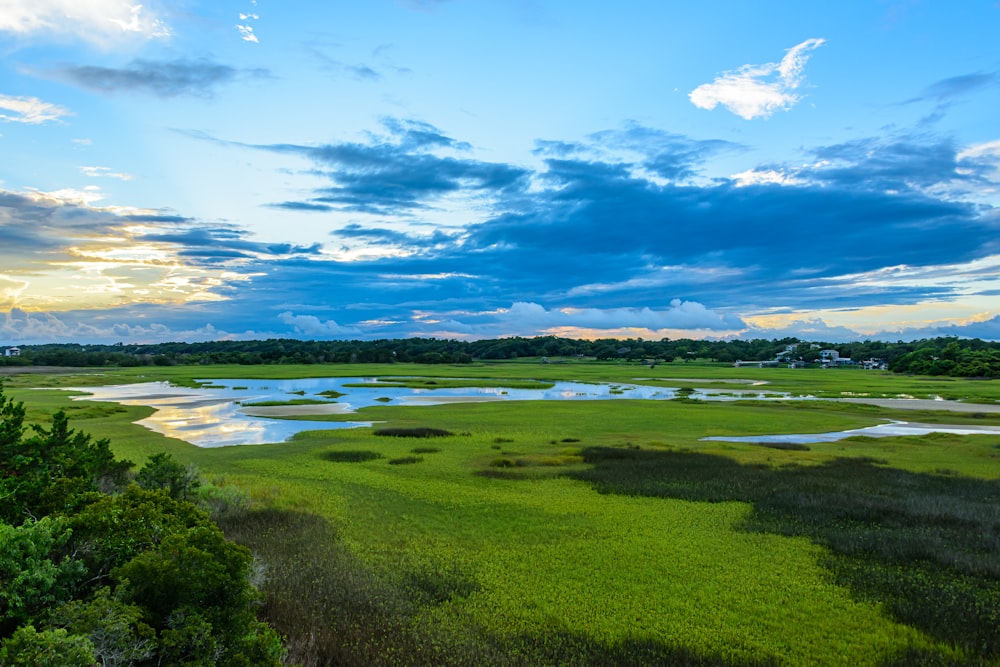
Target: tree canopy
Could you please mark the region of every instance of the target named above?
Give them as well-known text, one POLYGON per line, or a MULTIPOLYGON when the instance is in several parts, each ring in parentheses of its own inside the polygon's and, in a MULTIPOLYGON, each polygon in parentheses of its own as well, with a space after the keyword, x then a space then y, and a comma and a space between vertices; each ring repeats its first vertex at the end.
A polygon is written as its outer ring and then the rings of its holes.
POLYGON ((198 485, 196 474, 166 454, 156 454, 132 479, 132 462, 116 460, 107 440, 96 440, 70 428, 65 414, 56 412, 49 427, 24 425, 24 405, 6 398, 0 385, 0 665, 177 665, 278 666, 284 649, 276 633, 253 613, 260 596, 251 582, 254 561, 248 549, 226 539, 209 515, 190 501, 198 485))

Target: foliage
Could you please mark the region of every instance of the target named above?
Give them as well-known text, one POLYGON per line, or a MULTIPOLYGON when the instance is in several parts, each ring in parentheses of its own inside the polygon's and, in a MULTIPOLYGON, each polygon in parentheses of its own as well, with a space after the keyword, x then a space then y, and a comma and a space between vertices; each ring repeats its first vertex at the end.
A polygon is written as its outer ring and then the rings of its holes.
POLYGON ((24 407, 6 398, 0 385, 0 499, 0 520, 16 525, 29 518, 69 509, 82 500, 89 492, 109 492, 123 487, 133 463, 116 460, 106 439, 92 441, 91 436, 69 428, 68 419, 63 411, 56 412, 48 429, 37 425, 33 426, 34 436, 24 437, 24 407))
POLYGON ((255 567, 249 550, 228 540, 207 514, 185 499, 194 495, 200 484, 192 468, 180 464, 167 454, 153 455, 138 475, 147 490, 133 484, 123 488, 131 463, 115 460, 107 440, 92 441, 90 436, 70 429, 64 412, 56 411, 48 427, 32 426, 33 435, 26 437, 24 405, 12 403, 0 390, 0 465, 4 503, 0 532, 0 665, 238 665, 279 665, 284 650, 274 630, 254 617, 260 594, 250 582, 255 567))
POLYGON ((46 609, 71 599, 72 592, 86 574, 83 563, 73 557, 71 541, 72 533, 65 519, 44 517, 38 521, 30 520, 17 527, 0 522, 0 637, 8 636, 16 628, 40 616, 46 609))
POLYGON ((97 662, 93 645, 87 637, 79 635, 72 635, 62 628, 38 631, 31 624, 18 629, 10 638, 4 640, 0 649, 0 665, 7 667, 93 667, 97 662))
POLYGON ((160 452, 152 455, 136 476, 136 481, 140 487, 150 490, 165 490, 171 498, 185 500, 192 500, 201 483, 197 472, 193 466, 185 466, 175 460, 169 453, 160 452))

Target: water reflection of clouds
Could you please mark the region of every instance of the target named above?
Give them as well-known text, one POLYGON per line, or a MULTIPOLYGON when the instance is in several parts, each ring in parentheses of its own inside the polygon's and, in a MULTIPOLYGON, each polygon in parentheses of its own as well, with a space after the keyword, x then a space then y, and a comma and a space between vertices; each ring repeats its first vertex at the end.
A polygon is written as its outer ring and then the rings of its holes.
POLYGON ((979 434, 1000 435, 1000 427, 976 425, 938 425, 903 422, 891 422, 870 427, 834 432, 811 434, 781 434, 750 436, 717 436, 701 438, 705 441, 737 442, 759 444, 799 444, 803 445, 834 442, 848 438, 860 436, 877 438, 907 436, 919 436, 934 433, 945 433, 959 435, 974 435, 979 434))
POLYGON ((296 399, 326 400, 322 392, 340 392, 337 402, 346 412, 394 401, 412 405, 431 405, 449 402, 495 400, 605 400, 610 399, 671 398, 675 395, 672 389, 640 385, 608 385, 558 381, 550 389, 519 389, 502 387, 465 387, 417 388, 388 386, 374 378, 350 378, 311 378, 288 380, 214 380, 199 388, 176 387, 164 382, 154 382, 80 389, 91 395, 78 397, 82 400, 112 401, 127 405, 151 406, 156 412, 137 423, 153 431, 203 447, 284 442, 300 432, 308 430, 325 430, 368 426, 371 422, 338 422, 276 419, 246 414, 241 404, 268 402, 286 402, 296 399))
MULTIPOLYGON (((196 388, 177 387, 163 381, 77 389, 91 395, 76 398, 152 407, 155 413, 137 423, 153 431, 203 447, 286 442, 299 432, 310 430, 327 430, 369 426, 371 422, 353 422, 294 420, 246 414, 244 404, 267 402, 285 403, 297 399, 329 402, 322 392, 336 392, 341 394, 335 402, 346 412, 391 402, 416 405, 495 400, 668 400, 677 397, 678 389, 640 384, 597 384, 574 382, 557 382, 549 389, 524 389, 496 387, 444 387, 432 389, 388 386, 371 378, 313 378, 286 380, 212 380, 210 385, 196 388)), ((831 441, 852 435, 893 435, 888 424, 884 426, 832 434, 782 435, 727 439, 736 441, 805 442, 831 441)), ((716 401, 747 400, 786 400, 792 397, 785 393, 752 391, 746 392, 697 389, 685 394, 687 398, 716 401)))

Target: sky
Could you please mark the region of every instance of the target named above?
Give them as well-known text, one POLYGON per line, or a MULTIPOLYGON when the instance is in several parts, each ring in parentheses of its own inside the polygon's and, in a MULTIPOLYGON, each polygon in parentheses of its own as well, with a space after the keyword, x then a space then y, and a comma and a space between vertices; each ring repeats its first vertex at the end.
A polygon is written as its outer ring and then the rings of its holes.
POLYGON ((55 342, 134 343, 287 337, 305 339, 433 337, 471 340, 512 336, 847 340, 910 340, 944 335, 1000 339, 1000 0, 844 0, 835 3, 641 0, 384 0, 307 2, 292 0, 0 0, 0 346, 55 342))

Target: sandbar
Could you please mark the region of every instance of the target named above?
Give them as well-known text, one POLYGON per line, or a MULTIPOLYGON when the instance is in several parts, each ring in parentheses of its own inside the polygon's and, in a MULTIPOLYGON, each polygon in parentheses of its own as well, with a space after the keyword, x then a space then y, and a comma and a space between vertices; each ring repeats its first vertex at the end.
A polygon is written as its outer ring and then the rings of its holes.
POLYGON ((490 402, 508 400, 500 396, 453 396, 449 397, 445 396, 440 397, 426 396, 412 396, 408 397, 402 397, 397 400, 402 403, 427 404, 467 403, 490 402))

